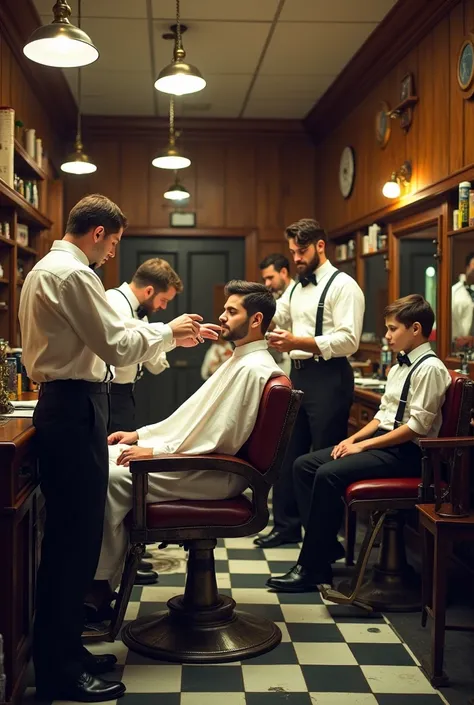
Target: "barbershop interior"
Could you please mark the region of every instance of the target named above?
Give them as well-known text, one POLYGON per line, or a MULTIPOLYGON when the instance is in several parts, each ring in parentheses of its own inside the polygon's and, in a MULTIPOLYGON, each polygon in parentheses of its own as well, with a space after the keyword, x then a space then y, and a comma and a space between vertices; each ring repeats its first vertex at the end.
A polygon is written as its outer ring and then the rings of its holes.
POLYGON ((474 705, 474 0, 1 0, 0 16, 0 704, 95 702, 150 705, 474 705))

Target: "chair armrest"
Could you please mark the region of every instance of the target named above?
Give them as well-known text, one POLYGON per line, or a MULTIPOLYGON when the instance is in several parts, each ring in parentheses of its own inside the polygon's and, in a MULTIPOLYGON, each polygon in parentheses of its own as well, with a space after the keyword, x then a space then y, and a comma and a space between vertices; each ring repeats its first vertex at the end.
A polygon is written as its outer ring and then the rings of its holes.
POLYGON ((474 447, 474 436, 460 437, 438 438, 423 438, 419 439, 419 444, 421 449, 435 449, 439 448, 466 447, 474 447))
POLYGON ((256 477, 265 483, 265 476, 260 473, 249 463, 235 456, 220 454, 190 455, 183 454, 156 456, 150 459, 138 459, 130 462, 130 472, 134 475, 140 475, 158 472, 177 472, 211 470, 238 475, 253 483, 256 477))

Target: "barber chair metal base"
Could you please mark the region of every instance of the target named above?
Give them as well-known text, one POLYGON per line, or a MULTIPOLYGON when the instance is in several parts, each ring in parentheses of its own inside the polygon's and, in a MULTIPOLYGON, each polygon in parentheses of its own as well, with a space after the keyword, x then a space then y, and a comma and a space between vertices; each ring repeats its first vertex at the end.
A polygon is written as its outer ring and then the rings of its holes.
POLYGON ((269 620, 235 609, 235 602, 232 598, 218 594, 215 575, 213 550, 216 544, 215 539, 191 541, 189 545, 189 558, 185 594, 168 600, 168 610, 155 613, 134 621, 122 630, 122 639, 129 648, 151 659, 185 663, 220 663, 238 661, 265 653, 278 645, 282 637, 280 629, 269 620))
POLYGON ((373 610, 385 612, 401 612, 416 611, 421 608, 421 588, 419 579, 411 566, 407 563, 404 540, 404 517, 403 512, 386 510, 382 512, 374 512, 360 553, 353 580, 341 582, 337 590, 325 587, 322 592, 324 598, 339 604, 353 604, 369 611, 373 610), (370 578, 364 580, 369 557, 377 536, 383 528, 379 561, 372 569, 370 578))

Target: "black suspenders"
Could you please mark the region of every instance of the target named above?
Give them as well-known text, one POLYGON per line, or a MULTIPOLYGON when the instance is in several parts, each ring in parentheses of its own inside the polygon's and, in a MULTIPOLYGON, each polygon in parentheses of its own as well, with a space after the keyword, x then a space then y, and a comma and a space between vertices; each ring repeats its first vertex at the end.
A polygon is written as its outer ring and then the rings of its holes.
POLYGON ((406 408, 411 378, 413 374, 423 361, 429 358, 435 358, 438 356, 433 353, 428 353, 415 362, 411 368, 408 375, 405 380, 394 422, 394 430, 401 426, 404 414, 406 408))
MULTIPOLYGON (((112 289, 118 292, 124 297, 128 304, 129 305, 132 316, 132 318, 135 318, 135 312, 129 300, 125 294, 118 288, 114 288, 112 289)), ((137 371, 134 382, 135 382, 140 378, 141 374, 142 367, 140 363, 138 363, 137 366, 137 371)), ((107 376, 109 372, 111 373, 109 364, 108 366, 107 364, 107 376)))
MULTIPOLYGON (((335 278, 340 274, 340 270, 336 270, 332 275, 326 285, 319 300, 317 308, 316 320, 315 329, 315 336, 322 336, 323 320, 324 306, 327 294, 332 283, 335 278)), ((289 302, 290 304, 295 289, 301 282, 297 282, 292 289, 290 293, 289 302)))

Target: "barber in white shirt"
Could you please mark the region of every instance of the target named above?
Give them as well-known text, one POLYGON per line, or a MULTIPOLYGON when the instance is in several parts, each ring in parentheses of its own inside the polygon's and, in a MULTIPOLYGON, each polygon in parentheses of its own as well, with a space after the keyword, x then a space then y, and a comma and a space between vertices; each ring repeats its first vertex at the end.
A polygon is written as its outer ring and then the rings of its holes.
POLYGON ((325 252, 327 235, 316 220, 303 219, 286 228, 286 237, 300 278, 295 286, 287 289, 278 302, 273 324, 290 330, 272 331, 269 335, 269 344, 282 352, 290 353, 292 369, 291 377, 294 387, 305 393, 281 472, 273 491, 274 529, 266 536, 255 539, 256 545, 267 548, 301 540, 301 520, 295 495, 292 471, 295 459, 306 453, 340 443, 347 435, 349 413, 353 398, 354 383, 352 368, 346 358, 357 351, 361 335, 365 305, 364 295, 354 279, 334 267, 327 258, 325 252))
POLYGON ((466 258, 466 271, 459 276, 459 281, 453 285, 451 297, 452 315, 452 336, 453 340, 466 338, 470 336, 474 336, 474 252, 470 252, 466 258))
POLYGON ((33 417, 40 468, 41 487, 46 503, 46 521, 37 581, 36 614, 33 650, 38 700, 108 701, 120 697, 125 691, 124 684, 104 681, 96 675, 109 671, 117 659, 112 655, 93 656, 81 644, 84 597, 93 580, 100 553, 108 478, 107 424, 108 420, 108 389, 112 366, 122 367, 144 361, 173 346, 176 339, 191 338, 194 343, 203 337, 218 337, 211 329, 199 325, 198 315, 184 315, 170 325, 135 323, 126 327, 107 301, 102 283, 90 264, 101 264, 114 255, 126 224, 126 218, 115 203, 100 195, 90 195, 78 202, 69 215, 64 239, 54 242, 51 251, 35 265, 26 278, 21 292, 19 314, 23 346, 23 362, 30 378, 41 384, 39 400, 33 417), (62 565, 58 571, 58 556, 62 565))
MULTIPOLYGON (((139 319, 148 324, 148 316, 159 310, 165 310, 167 306, 183 288, 182 281, 166 260, 153 258, 142 263, 133 276, 130 283, 124 282, 120 287, 107 290, 106 295, 109 302, 123 321, 139 319)), ((134 389, 136 383, 142 376, 143 366, 151 373, 157 375, 169 368, 165 352, 159 351, 154 357, 144 362, 115 369, 115 376, 111 386, 111 403, 109 427, 109 434, 118 431, 131 431, 136 429, 134 389)))

